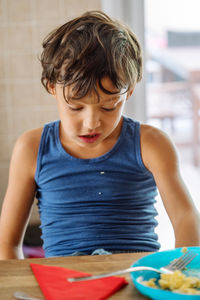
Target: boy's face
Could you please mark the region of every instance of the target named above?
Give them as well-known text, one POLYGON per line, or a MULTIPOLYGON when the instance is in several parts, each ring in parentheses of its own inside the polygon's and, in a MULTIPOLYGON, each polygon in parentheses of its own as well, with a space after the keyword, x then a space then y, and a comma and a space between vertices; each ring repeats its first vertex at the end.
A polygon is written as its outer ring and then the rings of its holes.
MULTIPOLYGON (((110 79, 105 77, 102 80, 103 87, 108 90, 114 92, 116 91, 116 94, 112 95, 105 94, 97 85, 97 90, 100 97, 99 101, 95 91, 78 100, 69 97, 69 101, 67 103, 63 95, 63 87, 58 84, 52 89, 52 93, 56 98, 61 122, 60 135, 61 141, 65 146, 69 145, 76 148, 75 151, 82 151, 83 148, 91 150, 97 148, 102 147, 111 140, 116 141, 120 133, 122 121, 122 114, 126 100, 129 98, 133 91, 133 89, 123 94, 119 94, 110 79)), ((65 90, 66 99, 71 95, 72 90, 72 86, 67 86, 65 90)))

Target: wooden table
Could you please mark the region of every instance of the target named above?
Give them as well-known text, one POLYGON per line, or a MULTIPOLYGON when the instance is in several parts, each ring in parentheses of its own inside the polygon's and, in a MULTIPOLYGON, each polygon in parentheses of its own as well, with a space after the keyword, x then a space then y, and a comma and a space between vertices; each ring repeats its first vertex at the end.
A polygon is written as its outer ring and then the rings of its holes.
MULTIPOLYGON (((16 260, 8 260, 0 261, 0 300, 13 300, 13 294, 17 289, 44 300, 44 297, 34 276, 29 265, 31 263, 29 262, 47 265, 67 267, 68 268, 84 272, 92 273, 96 274, 104 272, 113 271, 129 267, 133 262, 150 253, 131 253, 127 254, 100 255, 96 256, 82 256, 51 258, 32 259, 16 260)), ((113 300, 129 300, 138 299, 136 300, 149 299, 139 293, 135 288, 128 273, 127 275, 123 275, 128 280, 129 284, 117 292, 108 299, 113 300)))

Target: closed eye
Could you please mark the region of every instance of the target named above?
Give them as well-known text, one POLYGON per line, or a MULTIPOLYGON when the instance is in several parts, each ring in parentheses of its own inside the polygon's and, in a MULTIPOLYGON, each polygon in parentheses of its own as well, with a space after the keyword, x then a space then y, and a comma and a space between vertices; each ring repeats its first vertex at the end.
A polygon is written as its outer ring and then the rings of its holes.
POLYGON ((79 111, 83 108, 81 107, 76 107, 78 108, 72 107, 69 106, 69 109, 73 111, 79 111))
POLYGON ((109 111, 107 112, 111 111, 113 111, 117 108, 116 107, 110 108, 106 108, 102 107, 102 109, 105 111, 109 111))

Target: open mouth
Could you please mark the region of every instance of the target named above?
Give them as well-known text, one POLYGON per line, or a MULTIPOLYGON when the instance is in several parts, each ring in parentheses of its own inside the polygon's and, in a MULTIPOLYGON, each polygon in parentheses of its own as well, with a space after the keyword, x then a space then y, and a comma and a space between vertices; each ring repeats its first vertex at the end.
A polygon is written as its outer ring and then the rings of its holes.
POLYGON ((86 135, 82 137, 91 138, 95 138, 93 137, 97 136, 97 134, 92 134, 94 135, 86 135))
POLYGON ((87 143, 93 143, 94 142, 99 138, 100 134, 93 134, 89 135, 83 135, 78 137, 84 142, 87 143))

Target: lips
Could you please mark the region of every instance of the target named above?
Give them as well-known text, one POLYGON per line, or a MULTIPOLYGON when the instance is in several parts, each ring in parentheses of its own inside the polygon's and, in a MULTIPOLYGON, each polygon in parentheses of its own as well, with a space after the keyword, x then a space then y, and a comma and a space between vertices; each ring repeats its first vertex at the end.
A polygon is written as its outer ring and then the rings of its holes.
POLYGON ((93 143, 99 138, 100 134, 94 133, 93 134, 83 135, 79 136, 79 137, 83 142, 88 143, 93 143))

